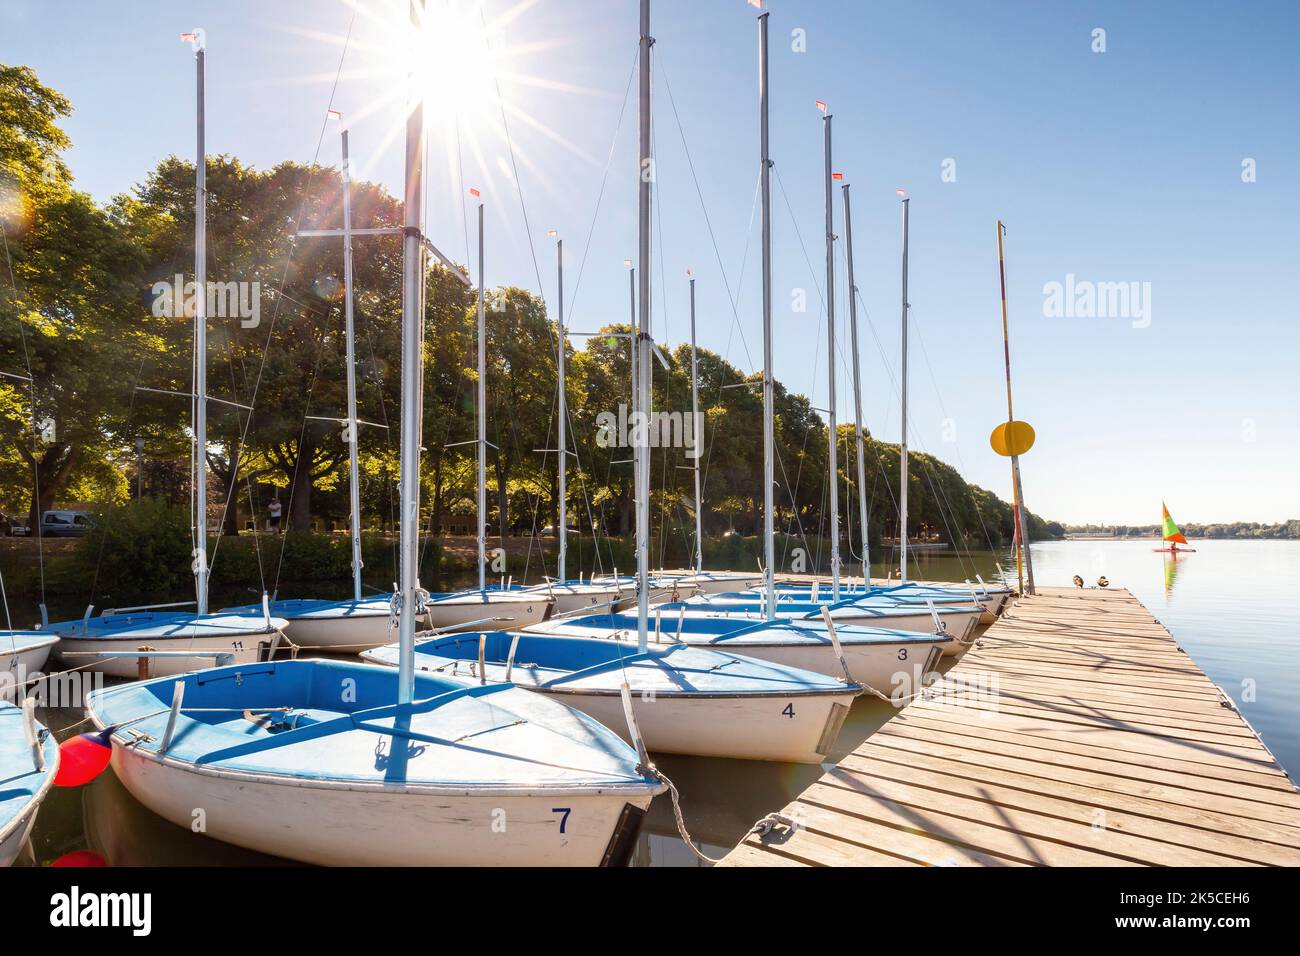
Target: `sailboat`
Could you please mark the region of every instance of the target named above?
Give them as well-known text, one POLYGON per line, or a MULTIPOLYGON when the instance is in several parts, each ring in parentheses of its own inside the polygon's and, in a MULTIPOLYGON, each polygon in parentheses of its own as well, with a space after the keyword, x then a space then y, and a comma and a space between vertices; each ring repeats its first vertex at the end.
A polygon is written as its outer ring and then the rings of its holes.
POLYGON ((478 588, 461 591, 429 594, 425 603, 425 618, 430 628, 440 631, 489 626, 498 627, 521 627, 542 621, 552 613, 555 601, 550 595, 533 590, 488 587, 486 579, 486 361, 486 283, 484 277, 484 203, 478 205, 479 241, 478 245, 479 277, 477 308, 477 387, 476 392, 477 454, 477 496, 478 588))
MULTIPOLYGON (((557 270, 557 305, 558 317, 556 334, 557 404, 557 481, 558 485, 557 556, 557 577, 521 590, 526 593, 545 595, 553 604, 555 614, 560 615, 586 610, 616 607, 628 600, 631 590, 618 580, 596 581, 571 580, 567 576, 568 502, 567 486, 568 458, 570 454, 568 439, 568 412, 566 382, 567 356, 567 331, 564 312, 563 239, 556 237, 557 270)), ((485 434, 480 434, 480 449, 485 448, 485 434)), ((483 562, 483 541, 480 537, 480 562, 483 562)), ((480 389, 484 383, 483 372, 480 368, 480 389)), ((480 476, 486 465, 480 460, 480 476)))
MULTIPOLYGON (((743 589, 761 584, 762 575, 730 571, 705 571, 703 553, 703 495, 701 470, 702 430, 701 426, 694 433, 695 446, 692 464, 694 488, 695 540, 694 569, 689 571, 658 571, 657 577, 674 581, 680 587, 691 587, 701 594, 710 594, 735 589, 743 589)), ((689 284, 691 363, 690 370, 692 411, 693 421, 702 425, 699 404, 695 277, 688 274, 689 284)))
POLYGON ((34 718, 35 700, 28 698, 17 704, 0 699, 0 867, 10 866, 18 856, 34 827, 38 809, 53 783, 59 764, 59 751, 57 742, 49 731, 34 718))
POLYGON ((209 563, 207 549, 207 372, 206 233, 206 156, 203 114, 203 33, 183 36, 194 47, 198 69, 198 116, 195 212, 195 279, 194 314, 193 469, 195 602, 104 610, 99 617, 92 617, 93 604, 81 619, 51 623, 43 621, 40 629, 60 636, 59 655, 73 665, 85 664, 109 676, 138 677, 138 659, 147 658, 153 674, 171 676, 222 661, 245 664, 269 656, 289 622, 271 615, 264 600, 259 613, 208 613, 209 563), (195 603, 195 612, 170 610, 195 603))
MULTIPOLYGON (((357 416, 357 400, 350 181, 349 130, 341 130, 342 230, 303 230, 301 236, 342 236, 345 288, 345 352, 347 415, 342 421, 349 459, 350 533, 353 581, 353 596, 347 600, 277 599, 269 603, 269 612, 288 621, 292 640, 299 649, 345 652, 355 652, 384 644, 391 639, 392 594, 362 596, 362 571, 358 429, 363 423, 357 416)), ((226 608, 224 613, 252 614, 257 612, 256 606, 226 608)), ((401 232, 394 230, 365 230, 368 235, 401 232)))
MULTIPOLYGON (((443 636, 417 644, 414 655, 416 669, 473 685, 511 683, 566 703, 615 728, 623 725, 621 690, 626 685, 635 695, 631 704, 646 747, 652 751, 718 757, 812 763, 823 761, 861 687, 842 672, 834 676, 678 643, 649 647, 646 616, 640 610, 632 629, 637 648, 596 635, 556 636, 503 632, 443 636)), ((641 0, 642 152, 648 151, 650 54, 649 0, 641 0)), ((634 594, 648 607, 652 581, 647 577, 647 556, 640 552, 634 594)), ((369 661, 397 665, 401 648, 390 646, 362 655, 369 661)), ((637 494, 638 541, 644 541, 649 522, 647 499, 637 494)), ((647 478, 649 449, 639 442, 634 448, 639 477, 647 478)), ((647 201, 639 221, 642 256, 649 256, 647 201)), ((640 339, 648 351, 648 301, 642 300, 640 339)), ((634 391, 635 409, 644 411, 649 387, 634 391)), ((649 385, 649 357, 643 354, 639 374, 649 385)), ((642 275, 649 275, 649 259, 642 259, 642 275)))
MULTIPOLYGON (((433 249, 423 229, 424 108, 422 96, 413 90, 407 122, 403 244, 400 560, 398 669, 335 660, 306 659, 243 664, 107 688, 90 694, 87 715, 111 746, 115 774, 141 803, 178 825, 191 826, 195 806, 207 808, 207 834, 230 843, 308 863, 343 865, 590 865, 626 863, 648 804, 665 786, 616 734, 571 708, 510 685, 467 687, 447 679, 414 673, 414 639, 425 596, 418 583, 420 410, 423 388, 423 294, 426 249, 433 249)), ((411 0, 412 29, 423 26, 424 4, 411 0)), ((200 130, 204 52, 199 44, 200 130)))
POLYGON ((41 631, 13 629, 2 572, 0 574, 0 598, 3 602, 6 629, 0 630, 0 700, 21 701, 26 692, 26 684, 31 680, 31 676, 43 669, 51 652, 59 642, 59 636, 41 631))
POLYGON ((1162 514, 1161 529, 1162 539, 1166 546, 1154 549, 1154 551, 1172 554, 1194 552, 1197 550, 1189 547, 1178 547, 1179 544, 1187 545, 1188 541, 1173 520, 1166 505, 1162 500, 1162 514))
MULTIPOLYGON (((496 633, 445 635, 416 645, 415 668, 468 685, 511 683, 567 704, 611 728, 626 728, 620 693, 625 683, 633 694, 635 717, 646 746, 651 752, 800 763, 818 763, 825 759, 861 686, 804 669, 676 643, 639 650, 621 642, 588 637, 558 637, 521 633, 496 633)), ((395 665, 398 648, 388 646, 361 655, 368 661, 395 665)))

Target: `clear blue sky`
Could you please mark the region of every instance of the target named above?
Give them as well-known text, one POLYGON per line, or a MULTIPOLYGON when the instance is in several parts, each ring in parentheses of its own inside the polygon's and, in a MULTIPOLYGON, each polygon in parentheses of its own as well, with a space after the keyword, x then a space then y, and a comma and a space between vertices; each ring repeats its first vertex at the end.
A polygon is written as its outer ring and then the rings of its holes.
MULTIPOLYGON (((795 216, 774 184, 776 376, 826 405, 821 119, 813 100, 826 100, 835 118, 835 165, 853 185, 857 283, 863 293, 865 420, 876 436, 898 439, 899 231, 898 186, 912 195, 913 445, 950 461, 976 482, 1008 495, 1008 467, 987 446, 988 429, 1005 417, 994 221, 1006 221, 1017 416, 1035 424, 1039 442, 1022 464, 1029 506, 1045 516, 1071 521, 1155 522, 1162 495, 1181 521, 1278 520, 1300 516, 1300 324, 1294 287, 1300 261, 1296 41, 1300 5, 1263 1, 1232 8, 1197 2, 771 2, 772 153, 795 216), (1150 282, 1150 327, 1122 318, 1046 318, 1043 285, 1070 275, 1096 282, 1150 282), (808 289, 809 311, 791 311, 793 289, 808 289), (1257 182, 1242 183, 1244 158, 1257 161, 1257 182), (1106 52, 1092 52, 1094 28, 1105 29, 1106 52), (793 30, 805 30, 806 53, 791 50, 793 30), (956 182, 941 179, 944 160, 955 160, 956 182)), ((192 60, 176 34, 203 25, 209 38, 209 147, 260 167, 313 157, 353 8, 341 0, 99 3, 8 0, 0 11, 0 62, 27 64, 73 100, 71 166, 80 186, 103 200, 130 187, 164 156, 192 154, 192 60)), ((589 330, 627 314, 625 257, 636 255, 635 98, 628 104, 579 289, 573 289, 637 43, 637 0, 487 0, 485 7, 546 296, 554 296, 552 227, 565 237, 572 328, 589 330)), ((657 199, 655 337, 675 343, 687 337, 685 269, 697 275, 702 343, 747 370, 761 363, 757 221, 750 227, 757 170, 756 13, 744 0, 655 0, 657 199), (740 319, 735 323, 664 83, 670 84, 740 319)), ((446 88, 431 133, 429 231, 447 253, 466 258, 454 109, 459 108, 464 187, 480 185, 489 203, 488 283, 538 286, 491 79, 446 88)), ((350 118, 359 173, 401 191, 392 34, 405 0, 364 0, 333 103, 350 118)), ((472 3, 429 0, 465 11, 449 62, 471 58, 484 41, 472 3)), ((841 420, 850 414, 847 359, 840 360, 841 420)), ((836 316, 846 344, 842 258, 836 316)), ((322 162, 337 161, 333 131, 321 149, 322 162)))

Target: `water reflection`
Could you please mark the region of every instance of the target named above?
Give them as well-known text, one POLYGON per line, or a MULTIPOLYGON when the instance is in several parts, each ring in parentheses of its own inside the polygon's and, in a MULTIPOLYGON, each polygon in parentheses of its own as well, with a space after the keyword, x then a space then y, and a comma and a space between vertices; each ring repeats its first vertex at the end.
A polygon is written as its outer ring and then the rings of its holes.
POLYGON ((1179 558, 1177 552, 1171 552, 1163 555, 1164 573, 1164 590, 1167 607, 1171 602, 1179 567, 1179 558))

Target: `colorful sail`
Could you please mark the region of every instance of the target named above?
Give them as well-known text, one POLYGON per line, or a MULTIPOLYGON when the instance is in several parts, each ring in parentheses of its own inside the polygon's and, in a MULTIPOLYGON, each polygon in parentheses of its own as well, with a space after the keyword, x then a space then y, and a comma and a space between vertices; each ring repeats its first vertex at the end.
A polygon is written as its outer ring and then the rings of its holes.
POLYGON ((1162 535, 1164 541, 1185 544, 1189 543, 1186 538, 1175 523, 1172 518, 1164 502, 1162 500, 1162 535))

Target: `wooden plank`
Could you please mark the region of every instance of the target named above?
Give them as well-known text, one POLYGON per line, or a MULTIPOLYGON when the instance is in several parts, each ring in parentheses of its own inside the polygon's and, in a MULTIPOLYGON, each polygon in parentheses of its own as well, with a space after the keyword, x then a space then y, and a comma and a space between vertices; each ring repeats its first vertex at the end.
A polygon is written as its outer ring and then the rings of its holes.
POLYGON ((775 852, 808 865, 821 866, 915 866, 920 864, 904 857, 883 853, 841 835, 842 832, 859 833, 861 828, 851 819, 836 814, 833 823, 840 831, 834 836, 809 826, 775 837, 771 835, 760 843, 757 837, 752 838, 748 845, 775 852))
POLYGON ((1036 808, 1069 816, 1074 812, 1091 823, 1097 810, 1105 812, 1105 825, 1185 845, 1196 845, 1228 855, 1275 865, 1300 866, 1300 830, 1283 827, 1258 825, 1252 820, 1211 812, 1195 806, 1175 808, 1163 801, 1129 796, 1115 791, 1079 785, 1051 777, 1043 777, 928 755, 900 752, 896 763, 885 749, 873 753, 869 760, 852 755, 839 765, 839 769, 929 786, 943 786, 943 792, 953 791, 971 794, 974 788, 996 787, 1000 800, 1029 809, 1036 808))
POLYGON ((867 753, 871 747, 890 747, 924 753, 952 751, 973 760, 996 759, 1030 764, 1048 774, 1069 770, 1095 773, 1118 781, 1131 779, 1139 783, 1166 785, 1196 792, 1235 797, 1243 801, 1268 803, 1278 796, 1285 798, 1294 792, 1284 776, 1269 777, 1250 770, 1218 768, 1178 761, 1162 761, 1160 766, 1153 766, 1150 758, 1134 760, 1131 754, 1083 744, 1073 745, 1068 751, 1054 748, 1055 741, 1017 740, 1017 736, 980 733, 969 727, 956 729, 910 724, 906 727, 891 727, 865 741, 857 753, 867 753))
POLYGON ((882 859, 929 865, 1300 865, 1300 793, 1237 710, 1222 705, 1225 697, 1136 599, 1124 589, 1049 589, 1015 603, 927 698, 915 701, 789 804, 784 812, 800 822, 797 831, 749 837, 726 860, 726 865, 788 865, 792 860, 817 865, 881 865, 882 859))
POLYGON ((767 848, 752 846, 746 843, 742 843, 726 855, 717 865, 721 867, 743 867, 750 866, 773 867, 808 867, 812 864, 775 852, 771 852, 767 848))

